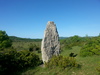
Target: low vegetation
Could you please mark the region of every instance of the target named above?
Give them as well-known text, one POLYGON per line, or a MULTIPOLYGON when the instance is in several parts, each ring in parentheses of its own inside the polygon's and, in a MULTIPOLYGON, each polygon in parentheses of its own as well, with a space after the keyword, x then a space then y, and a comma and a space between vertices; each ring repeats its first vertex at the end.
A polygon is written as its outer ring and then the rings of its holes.
POLYGON ((80 51, 80 55, 84 57, 86 56, 99 55, 100 55, 100 37, 94 37, 88 41, 81 49, 80 51))
POLYGON ((98 65, 98 62, 100 62, 100 40, 100 36, 95 37, 91 37, 85 36, 87 37, 81 37, 76 35, 68 38, 62 39, 60 39, 61 47, 61 54, 58 56, 54 56, 50 59, 48 63, 45 63, 45 66, 47 67, 43 67, 41 59, 41 39, 35 39, 37 40, 31 39, 22 38, 14 37, 9 37, 6 33, 5 31, 0 31, 0 74, 3 75, 23 75, 42 75, 40 74, 47 75, 82 75, 96 75, 100 74, 100 63, 98 65))
POLYGON ((5 49, 4 51, 0 51, 0 74, 4 75, 13 73, 22 69, 25 69, 29 67, 34 67, 40 65, 41 62, 38 56, 32 52, 26 51, 28 50, 24 51, 26 50, 20 51, 17 52, 16 50, 12 49, 5 49))
POLYGON ((97 68, 97 70, 99 73, 100 75, 100 61, 99 64, 97 68))
POLYGON ((58 67, 63 69, 67 68, 78 67, 80 65, 75 61, 77 60, 73 57, 65 57, 60 55, 58 56, 53 56, 46 64, 45 62, 45 67, 52 68, 58 67))
POLYGON ((10 74, 11 75, 16 72, 22 69, 25 69, 29 67, 35 67, 41 64, 41 61, 38 55, 37 55, 33 52, 28 51, 30 50, 25 50, 17 51, 12 47, 11 46, 11 42, 8 36, 4 31, 0 31, 0 43, 1 41, 0 45, 1 43, 0 50, 0 73, 1 75, 5 75, 10 74), (10 46, 9 44, 10 41, 10 46))
POLYGON ((73 54, 78 54, 75 58, 76 63, 80 65, 77 67, 68 67, 64 69, 58 66, 53 68, 53 67, 50 68, 41 66, 41 65, 35 68, 28 69, 28 70, 21 73, 23 75, 43 75, 41 74, 46 75, 99 75, 99 71, 97 70, 98 66, 98 62, 100 62, 100 56, 97 55, 84 57, 80 57, 79 53, 80 55, 80 51, 81 47, 77 46, 73 46, 75 47, 71 47, 73 48, 68 50, 64 50, 61 52, 61 56, 65 57, 69 57, 69 54, 73 52, 75 53, 73 54))
POLYGON ((43 39, 34 39, 26 38, 22 38, 14 36, 9 36, 10 39, 14 42, 39 42, 43 39))
POLYGON ((88 39, 89 41, 90 37, 81 37, 77 35, 64 39, 60 40, 61 44, 61 49, 63 50, 67 49, 66 50, 70 49, 74 46, 83 46, 87 41, 88 39))

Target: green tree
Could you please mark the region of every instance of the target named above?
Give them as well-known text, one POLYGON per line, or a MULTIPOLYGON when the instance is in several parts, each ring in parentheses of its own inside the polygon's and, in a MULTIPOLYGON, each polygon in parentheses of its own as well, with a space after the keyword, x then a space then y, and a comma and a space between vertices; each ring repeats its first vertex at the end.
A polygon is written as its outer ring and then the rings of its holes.
POLYGON ((4 50, 6 48, 11 47, 12 43, 5 31, 1 31, 0 29, 0 50, 4 50))

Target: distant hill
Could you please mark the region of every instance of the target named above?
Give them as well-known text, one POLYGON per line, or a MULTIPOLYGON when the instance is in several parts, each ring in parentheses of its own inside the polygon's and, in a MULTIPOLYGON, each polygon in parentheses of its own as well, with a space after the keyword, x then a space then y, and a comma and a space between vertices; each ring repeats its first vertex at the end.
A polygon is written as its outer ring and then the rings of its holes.
POLYGON ((43 40, 41 39, 36 39, 24 38, 13 36, 9 36, 10 39, 14 42, 23 42, 21 41, 26 42, 39 42, 43 40))
MULTIPOLYGON (((9 36, 10 39, 14 42, 23 42, 21 41, 28 42, 39 42, 43 40, 41 39, 34 39, 28 38, 24 38, 13 36, 9 36)), ((66 39, 68 37, 59 37, 59 39, 66 39)))
POLYGON ((67 37, 59 37, 59 39, 65 39, 69 37, 67 37))

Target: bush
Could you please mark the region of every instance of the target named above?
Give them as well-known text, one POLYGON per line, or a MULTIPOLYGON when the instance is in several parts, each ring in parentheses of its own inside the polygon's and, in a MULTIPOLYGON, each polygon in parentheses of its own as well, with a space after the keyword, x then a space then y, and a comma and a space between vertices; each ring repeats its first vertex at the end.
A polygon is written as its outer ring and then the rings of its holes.
POLYGON ((16 49, 11 48, 12 42, 9 38, 5 31, 0 31, 0 74, 3 75, 7 75, 5 74, 9 75, 7 74, 13 75, 10 73, 13 73, 19 70, 24 69, 29 67, 33 67, 38 66, 41 62, 38 56, 32 52, 31 52, 27 50, 19 51, 14 50, 16 49))
POLYGON ((40 64, 40 60, 38 56, 39 55, 37 55, 32 52, 27 51, 29 50, 25 50, 17 52, 17 55, 16 53, 18 63, 22 69, 24 67, 30 67, 28 66, 33 67, 34 67, 40 64))
POLYGON ((68 67, 78 67, 78 63, 77 65, 76 60, 74 57, 64 57, 60 55, 58 56, 54 56, 46 63, 45 64, 46 67, 50 68, 59 67, 64 69, 68 67))
POLYGON ((16 60, 15 56, 17 56, 14 54, 18 53, 14 50, 12 49, 6 49, 2 51, 0 51, 0 73, 3 74, 8 73, 10 71, 14 71, 14 69, 16 69, 18 64, 16 64, 15 58, 16 60))
POLYGON ((99 65, 96 70, 97 70, 100 75, 100 62, 99 65))
POLYGON ((28 68, 29 67, 33 67, 38 66, 41 62, 38 56, 32 52, 30 52, 27 50, 19 51, 17 52, 16 50, 12 49, 5 49, 4 51, 0 51, 0 74, 4 75, 2 74, 6 75, 5 74, 13 73, 19 70, 28 68))
POLYGON ((81 48, 80 52, 80 56, 84 56, 83 57, 95 55, 100 55, 100 38, 98 37, 99 38, 95 37, 97 38, 93 38, 89 41, 81 48))
POLYGON ((70 37, 69 37, 65 39, 60 40, 61 46, 61 50, 67 50, 72 49, 73 46, 83 46, 83 44, 84 44, 88 41, 86 40, 90 40, 90 38, 88 37, 81 37, 77 35, 74 36, 70 37))
POLYGON ((29 46, 29 51, 39 51, 40 49, 40 47, 35 44, 32 44, 32 42, 29 46))
POLYGON ((94 54, 89 50, 85 49, 81 49, 80 54, 80 56, 84 57, 88 56, 92 56, 94 54))

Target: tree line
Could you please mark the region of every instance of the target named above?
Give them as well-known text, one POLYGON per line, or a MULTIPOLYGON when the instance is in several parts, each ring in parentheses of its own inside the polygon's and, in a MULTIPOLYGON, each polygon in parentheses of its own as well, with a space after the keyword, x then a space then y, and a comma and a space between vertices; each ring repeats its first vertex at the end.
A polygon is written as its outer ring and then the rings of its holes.
POLYGON ((26 38, 22 38, 14 36, 9 36, 9 40, 10 39, 14 42, 39 42, 43 40, 41 39, 34 39, 26 38))

